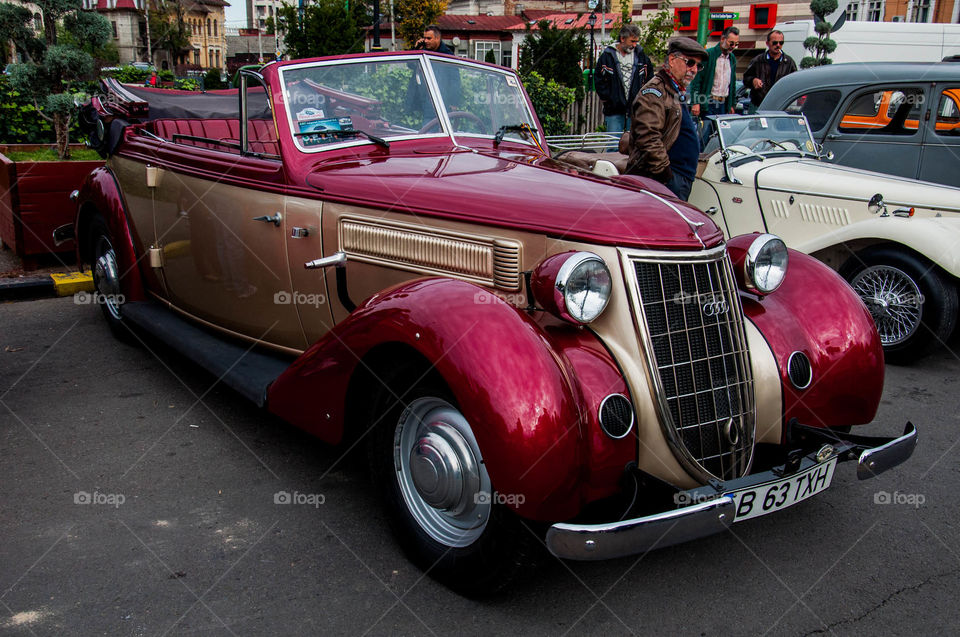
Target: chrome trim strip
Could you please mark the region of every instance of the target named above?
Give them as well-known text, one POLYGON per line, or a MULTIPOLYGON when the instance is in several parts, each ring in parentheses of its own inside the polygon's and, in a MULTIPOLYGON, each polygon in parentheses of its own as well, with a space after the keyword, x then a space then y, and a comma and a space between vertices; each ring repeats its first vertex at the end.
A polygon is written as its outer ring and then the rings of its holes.
POLYGON ((731 525, 735 517, 734 498, 728 494, 718 498, 679 509, 614 523, 590 525, 569 524, 561 523, 552 525, 546 534, 546 544, 551 553, 559 558, 577 560, 602 560, 632 555, 689 541, 724 531, 731 525))
MULTIPOLYGON (((793 195, 802 195, 845 200, 863 203, 865 207, 869 200, 867 199, 851 196, 838 195, 837 193, 827 193, 811 191, 803 191, 761 186, 758 190, 770 192, 778 192, 793 195)), ((897 206, 910 208, 911 207, 924 210, 940 210, 952 212, 960 212, 960 207, 946 206, 939 204, 935 207, 931 207, 921 204, 890 200, 884 202, 890 207, 897 206)))
POLYGON ((887 470, 904 462, 913 454, 918 441, 916 427, 911 423, 907 423, 903 435, 880 446, 863 451, 858 459, 857 466, 857 477, 861 480, 872 478, 887 470))

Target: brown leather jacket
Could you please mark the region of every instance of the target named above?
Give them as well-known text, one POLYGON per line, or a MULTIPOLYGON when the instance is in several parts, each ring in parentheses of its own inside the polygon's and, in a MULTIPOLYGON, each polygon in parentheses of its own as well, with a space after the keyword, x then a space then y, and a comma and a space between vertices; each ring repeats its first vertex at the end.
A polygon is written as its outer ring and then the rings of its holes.
POLYGON ((664 183, 670 179, 670 162, 667 152, 679 135, 682 115, 680 98, 666 69, 660 68, 652 80, 646 83, 636 97, 632 105, 630 156, 627 169, 628 173, 652 177, 664 183))

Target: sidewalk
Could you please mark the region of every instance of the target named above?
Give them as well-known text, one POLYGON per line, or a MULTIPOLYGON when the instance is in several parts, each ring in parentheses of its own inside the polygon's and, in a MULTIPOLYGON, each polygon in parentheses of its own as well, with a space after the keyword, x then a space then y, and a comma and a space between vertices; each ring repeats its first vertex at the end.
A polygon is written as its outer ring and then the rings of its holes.
POLYGON ((4 247, 0 252, 0 302, 71 295, 81 291, 93 291, 93 284, 89 271, 82 274, 78 272, 75 264, 61 262, 55 257, 51 256, 44 266, 31 271, 24 271, 21 261, 13 251, 4 247))

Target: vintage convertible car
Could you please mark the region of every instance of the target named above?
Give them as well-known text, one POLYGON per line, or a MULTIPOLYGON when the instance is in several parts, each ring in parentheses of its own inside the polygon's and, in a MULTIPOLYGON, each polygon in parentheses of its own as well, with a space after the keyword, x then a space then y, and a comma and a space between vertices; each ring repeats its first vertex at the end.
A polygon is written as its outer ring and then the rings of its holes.
POLYGON ((652 182, 634 177, 601 178, 549 157, 536 116, 517 77, 511 70, 422 51, 273 63, 241 74, 240 93, 193 97, 195 114, 153 92, 118 85, 85 109, 83 120, 109 159, 77 192, 79 257, 92 266, 106 321, 119 336, 130 335, 131 324, 158 336, 261 407, 331 443, 367 444, 371 471, 400 544, 430 575, 467 594, 495 591, 522 570, 543 542, 556 557, 593 560, 632 554, 723 531, 731 524, 789 507, 832 485, 837 462, 855 460, 859 479, 871 477, 909 458, 917 438, 911 423, 898 438, 856 437, 848 428, 873 420, 882 390, 883 356, 876 330, 862 302, 833 271, 768 234, 748 234, 727 240, 714 222, 652 182), (233 114, 221 111, 223 98, 232 100, 233 114))
POLYGON ((855 290, 873 314, 889 362, 910 362, 945 342, 955 328, 957 315, 957 278, 960 274, 960 256, 956 249, 960 236, 960 189, 830 164, 823 159, 804 116, 781 113, 763 113, 745 117, 721 116, 716 119, 719 127, 705 148, 689 201, 715 217, 729 237, 756 230, 779 235, 789 246, 808 253, 839 271, 855 290))

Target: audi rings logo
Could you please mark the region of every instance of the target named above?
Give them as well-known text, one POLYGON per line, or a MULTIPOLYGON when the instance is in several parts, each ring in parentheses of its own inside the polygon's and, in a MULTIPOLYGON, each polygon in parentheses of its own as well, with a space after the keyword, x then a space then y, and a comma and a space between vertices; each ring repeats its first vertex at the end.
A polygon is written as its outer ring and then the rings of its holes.
POLYGON ((717 317, 726 314, 728 310, 728 306, 726 300, 721 297, 716 297, 709 300, 701 305, 701 310, 704 315, 710 317, 717 317))

